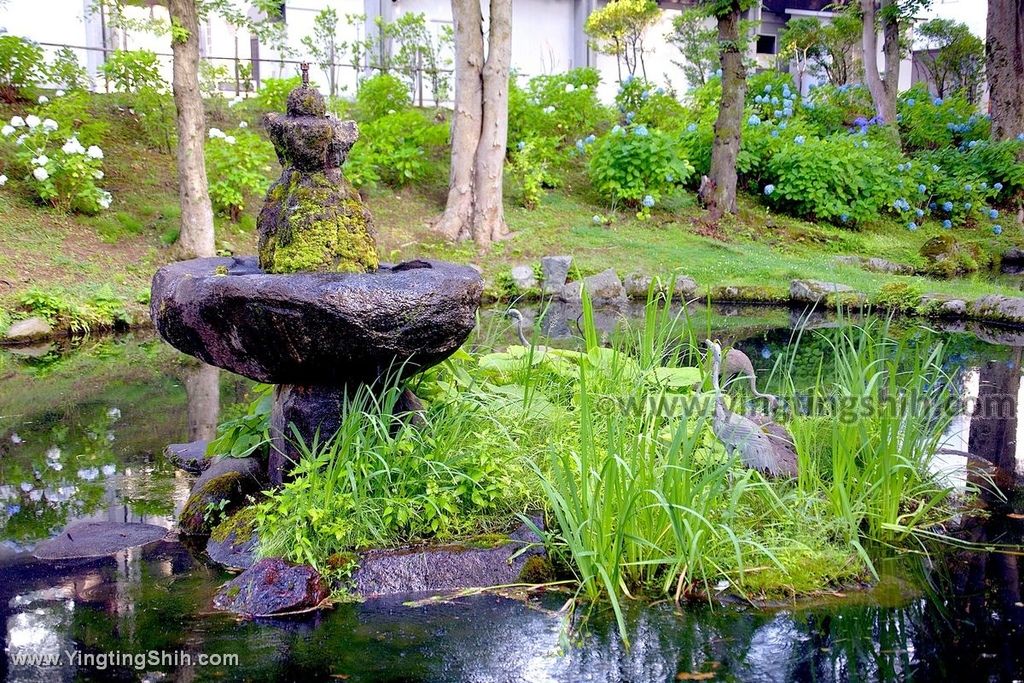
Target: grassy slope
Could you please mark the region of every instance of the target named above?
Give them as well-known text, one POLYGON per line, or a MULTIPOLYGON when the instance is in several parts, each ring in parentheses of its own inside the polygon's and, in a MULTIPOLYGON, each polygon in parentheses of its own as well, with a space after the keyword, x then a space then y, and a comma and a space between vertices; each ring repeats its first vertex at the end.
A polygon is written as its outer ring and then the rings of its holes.
MULTIPOLYGON (((375 217, 381 254, 387 261, 423 255, 479 263, 490 278, 515 263, 531 263, 546 254, 571 253, 584 273, 614 266, 623 275, 636 269, 653 275, 682 271, 706 285, 761 285, 785 290, 791 278, 804 277, 839 281, 871 294, 892 277, 834 264, 836 254, 858 254, 914 263, 919 245, 942 229, 930 224, 915 233, 889 222, 854 232, 773 215, 751 200, 744 201, 740 215, 724 224, 711 237, 700 221, 701 213, 691 200, 642 222, 622 213, 607 226, 594 224, 592 216, 607 210, 589 196, 585 177, 575 176, 559 191, 552 192, 533 211, 510 205, 506 216, 515 236, 486 254, 477 254, 473 246, 444 244, 431 232, 429 223, 443 207, 444 189, 433 183, 396 192, 381 189, 368 194, 375 217)), ((103 114, 112 124, 102 147, 107 151, 104 185, 114 193, 112 210, 96 217, 67 216, 34 204, 15 178, 0 193, 0 306, 15 308, 18 294, 31 287, 63 288, 71 299, 83 299, 102 287, 108 286, 140 316, 145 311, 142 302, 154 269, 174 256, 167 243, 177 230, 178 214, 174 158, 144 147, 131 115, 111 109, 103 114)), ((969 296, 992 292, 1018 293, 1016 286, 980 277, 946 282, 914 277, 923 291, 969 296)), ((243 254, 254 252, 253 218, 259 202, 253 201, 240 225, 219 222, 218 242, 243 254)), ((1007 234, 997 239, 981 227, 957 231, 957 236, 995 253, 1024 240, 1007 234)), ((3 108, 0 115, 9 117, 16 110, 3 108)), ((220 116, 215 125, 232 125, 220 116)))

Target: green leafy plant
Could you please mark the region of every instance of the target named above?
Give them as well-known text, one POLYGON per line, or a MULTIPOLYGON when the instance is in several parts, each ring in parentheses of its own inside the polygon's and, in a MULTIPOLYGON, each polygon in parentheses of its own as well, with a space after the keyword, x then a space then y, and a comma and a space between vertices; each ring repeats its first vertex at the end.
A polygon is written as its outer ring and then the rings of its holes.
POLYGON ((404 111, 411 103, 408 86, 395 76, 388 74, 379 74, 363 81, 356 97, 355 110, 359 121, 371 122, 389 115, 404 111))
POLYGON ((432 155, 443 147, 447 139, 447 126, 429 122, 422 112, 408 109, 388 113, 363 125, 361 136, 350 152, 345 168, 346 175, 356 186, 366 186, 378 181, 397 187, 425 178, 433 168, 432 155))
POLYGON ((229 67, 223 64, 216 64, 209 60, 201 60, 199 64, 199 76, 200 90, 208 97, 221 97, 223 94, 220 85, 229 79, 230 75, 229 67))
POLYGON ((73 49, 68 47, 62 47, 56 51, 53 60, 48 66, 46 70, 48 78, 54 85, 66 91, 80 91, 87 90, 91 84, 88 72, 80 63, 77 55, 73 49))
POLYGON ((680 187, 693 171, 693 167, 686 158, 680 144, 671 136, 640 124, 627 127, 617 126, 594 143, 589 163, 590 179, 599 194, 638 209, 640 216, 647 216, 651 207, 675 188, 680 187))
POLYGON ((149 146, 166 154, 172 153, 176 145, 177 135, 174 101, 171 94, 160 88, 146 86, 141 88, 133 94, 131 112, 133 112, 146 141, 149 146))
POLYGON ((154 52, 147 50, 116 50, 107 56, 106 60, 101 67, 101 71, 109 83, 119 92, 133 93, 145 88, 163 88, 165 84, 159 72, 159 61, 157 56, 154 52))
POLYGON ((268 176, 274 156, 273 147, 270 142, 260 136, 242 128, 227 132, 211 127, 206 147, 206 161, 210 195, 215 211, 237 221, 245 207, 246 198, 266 192, 269 183, 268 176))
POLYGON ((42 77, 45 65, 42 50, 38 45, 19 37, 3 34, 0 38, 0 98, 7 102, 15 102, 23 98, 26 89, 37 84, 42 77))
POLYGON ((207 446, 207 455, 243 458, 260 453, 270 445, 270 418, 273 400, 273 385, 257 385, 250 391, 254 398, 237 417, 227 419, 218 424, 216 437, 211 439, 207 446))
POLYGON ((290 92, 301 85, 301 76, 286 78, 265 78, 260 81, 258 93, 254 99, 261 110, 273 112, 285 112, 287 103, 287 98, 290 92))

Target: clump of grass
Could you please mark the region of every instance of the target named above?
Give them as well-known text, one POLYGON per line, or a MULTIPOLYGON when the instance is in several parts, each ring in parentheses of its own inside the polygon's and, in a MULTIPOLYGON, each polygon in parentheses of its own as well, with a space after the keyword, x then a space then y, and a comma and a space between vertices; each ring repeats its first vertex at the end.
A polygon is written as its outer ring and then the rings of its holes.
POLYGON ((27 315, 41 317, 58 329, 64 329, 74 334, 81 334, 114 328, 129 323, 129 317, 124 302, 108 287, 101 287, 82 301, 71 296, 61 288, 42 289, 33 287, 18 296, 18 303, 27 315))

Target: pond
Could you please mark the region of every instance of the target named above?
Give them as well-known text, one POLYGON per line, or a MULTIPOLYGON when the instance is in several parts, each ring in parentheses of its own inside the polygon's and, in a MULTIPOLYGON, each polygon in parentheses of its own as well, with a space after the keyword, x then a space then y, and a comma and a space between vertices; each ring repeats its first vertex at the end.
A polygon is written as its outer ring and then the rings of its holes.
MULTIPOLYGON (((409 597, 346 604, 310 617, 242 622, 211 609, 212 593, 231 576, 182 543, 165 541, 108 558, 53 565, 33 560, 30 549, 75 520, 143 521, 171 528, 193 479, 170 466, 161 455, 166 444, 209 437, 219 419, 237 413, 250 382, 193 362, 147 333, 138 334, 0 354, 0 608, 5 626, 0 670, 6 680, 209 680, 318 680, 624 681, 699 680, 778 681, 887 680, 1020 680, 1024 674, 1024 608, 1016 555, 944 548, 927 559, 911 554, 878 564, 882 579, 872 590, 843 592, 782 606, 631 604, 627 616, 631 647, 623 646, 611 615, 598 610, 574 624, 561 608, 569 595, 485 595, 408 604, 409 597), (24 653, 57 653, 56 667, 43 669, 22 662, 24 653), (200 653, 222 658, 199 662, 200 653)), ((965 477, 966 451, 987 460, 1007 494, 964 513, 960 534, 976 543, 1024 543, 1024 500, 1012 488, 1021 462, 1018 416, 1012 411, 994 418, 959 417, 949 432, 942 465, 952 477, 965 477)), ((1019 396, 1024 341, 1003 330, 945 331, 949 368, 969 396, 1019 396)), ((766 376, 792 339, 794 319, 825 327, 848 324, 784 309, 720 307, 696 323, 745 351, 766 376)), ((540 326, 550 344, 570 344, 576 318, 552 311, 540 326)), ((823 354, 805 339, 797 361, 813 373, 823 354)), ((897 333, 914 334, 908 322, 897 333)), ((484 325, 502 324, 494 315, 484 325)))

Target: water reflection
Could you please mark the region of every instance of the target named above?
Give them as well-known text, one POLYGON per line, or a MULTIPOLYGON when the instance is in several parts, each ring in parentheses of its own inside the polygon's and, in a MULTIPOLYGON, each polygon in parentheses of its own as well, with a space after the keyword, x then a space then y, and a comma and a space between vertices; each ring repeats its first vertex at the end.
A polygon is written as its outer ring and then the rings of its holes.
MULTIPOLYGON (((168 466, 160 455, 165 444, 209 435, 221 410, 231 411, 248 384, 224 373, 182 362, 177 354, 150 339, 109 340, 73 353, 8 359, 0 388, 0 614, 5 625, 0 677, 9 680, 102 680, 170 677, 187 680, 317 680, 335 676, 354 681, 403 680, 649 681, 714 675, 715 680, 780 681, 1020 679, 1024 670, 1024 605, 1016 556, 955 551, 920 569, 926 581, 900 567, 888 571, 874 591, 771 609, 694 605, 630 606, 627 616, 632 646, 620 642, 611 614, 599 611, 571 624, 560 610, 567 596, 553 593, 524 603, 490 595, 410 608, 393 599, 339 606, 331 612, 300 619, 238 623, 229 616, 209 613, 213 591, 228 577, 178 543, 163 542, 100 560, 52 565, 34 561, 24 552, 74 519, 110 519, 171 525, 192 479, 168 466), (240 654, 239 667, 200 667, 182 664, 102 671, 67 664, 44 670, 16 663, 20 654, 71 650, 240 654)), ((1021 349, 995 346, 967 335, 949 335, 951 367, 960 391, 969 396, 1020 394, 1021 349)), ((966 478, 965 451, 1005 467, 1019 467, 1019 420, 1014 412, 1000 421, 960 417, 947 434, 949 475, 966 478)), ((768 372, 788 344, 790 311, 735 307, 716 323, 717 335, 739 343, 762 372, 768 372)), ((1018 542, 1024 537, 1024 521, 1011 515, 1024 511, 1024 496, 986 501, 994 513, 965 519, 963 534, 977 543, 1018 542)), ((575 319, 569 309, 544 329, 575 335, 575 319)), ((810 345, 805 354, 816 361, 822 351, 810 345)), ((608 336, 616 327, 612 318, 602 323, 608 336)))

